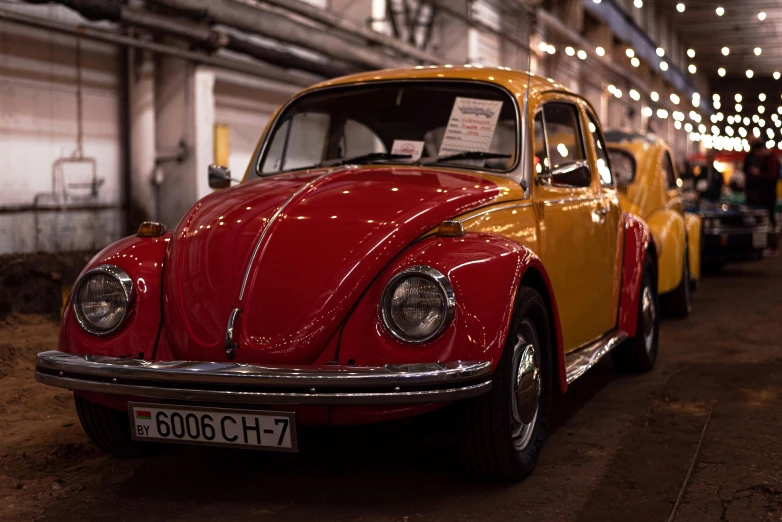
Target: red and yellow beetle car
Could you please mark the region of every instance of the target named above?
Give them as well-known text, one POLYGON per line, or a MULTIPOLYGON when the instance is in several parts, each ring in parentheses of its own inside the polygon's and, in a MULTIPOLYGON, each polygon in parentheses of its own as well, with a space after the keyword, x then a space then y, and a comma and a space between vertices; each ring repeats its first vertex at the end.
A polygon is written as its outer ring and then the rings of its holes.
POLYGON ((151 443, 171 442, 296 451, 298 426, 362 424, 419 415, 451 403, 462 411, 461 436, 468 467, 485 476, 516 481, 532 472, 543 444, 553 389, 563 390, 609 352, 622 371, 647 371, 654 365, 658 347, 657 255, 646 223, 621 210, 598 121, 590 104, 553 81, 509 69, 448 66, 374 72, 324 82, 292 98, 271 118, 242 182, 232 188, 229 171, 210 167, 210 185, 221 189, 197 202, 171 233, 155 222, 100 252, 80 275, 63 317, 59 350, 38 354, 35 377, 42 383, 72 389, 81 423, 94 444, 117 455, 138 455, 151 443))
POLYGON ((691 289, 696 286, 700 276, 701 246, 701 218, 691 213, 685 213, 679 178, 670 149, 664 140, 653 135, 621 130, 607 130, 606 134, 611 160, 620 194, 620 202, 623 210, 642 217, 648 224, 659 255, 658 289, 661 295, 662 311, 676 317, 687 317, 691 310, 691 289))

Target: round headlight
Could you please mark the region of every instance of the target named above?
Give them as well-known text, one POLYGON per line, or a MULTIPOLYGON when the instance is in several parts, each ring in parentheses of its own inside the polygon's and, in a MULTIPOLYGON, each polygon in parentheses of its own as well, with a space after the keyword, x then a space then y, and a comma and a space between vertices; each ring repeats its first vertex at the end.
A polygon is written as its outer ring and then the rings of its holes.
POLYGON ((79 323, 86 331, 95 335, 108 335, 121 326, 127 314, 131 299, 133 286, 130 278, 124 271, 112 265, 102 265, 85 273, 76 286, 73 301, 74 312, 79 323))
POLYGON ((381 302, 381 315, 384 325, 393 336, 402 341, 412 343, 423 343, 437 336, 446 327, 453 317, 455 306, 455 301, 453 289, 445 276, 434 268, 423 266, 416 266, 405 270, 394 276, 385 288, 381 302))

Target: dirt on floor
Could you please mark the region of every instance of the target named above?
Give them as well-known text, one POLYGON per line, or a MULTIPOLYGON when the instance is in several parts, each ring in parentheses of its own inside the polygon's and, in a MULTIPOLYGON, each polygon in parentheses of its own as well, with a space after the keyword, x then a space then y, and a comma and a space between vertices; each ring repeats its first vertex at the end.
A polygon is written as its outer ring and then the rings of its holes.
POLYGON ((80 428, 69 392, 35 384, 33 374, 35 353, 56 347, 58 331, 55 322, 45 315, 9 315, 0 326, 0 520, 227 520, 471 521, 475 520, 668 521, 694 459, 692 472, 675 513, 675 522, 782 520, 782 354, 782 261, 775 257, 758 263, 729 267, 704 279, 694 298, 693 314, 686 320, 669 320, 662 324, 658 365, 646 375, 617 375, 607 361, 591 371, 555 401, 555 414, 536 474, 521 484, 488 483, 465 474, 457 460, 448 410, 407 422, 370 427, 301 430, 299 455, 169 446, 154 457, 126 461, 105 455, 93 448, 80 428))

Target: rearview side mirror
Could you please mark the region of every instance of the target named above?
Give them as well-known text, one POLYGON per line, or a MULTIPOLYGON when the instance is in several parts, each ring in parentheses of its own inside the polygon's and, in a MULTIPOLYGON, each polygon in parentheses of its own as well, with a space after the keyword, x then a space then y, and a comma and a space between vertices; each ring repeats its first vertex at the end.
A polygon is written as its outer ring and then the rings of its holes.
POLYGON ((215 189, 221 189, 230 187, 231 181, 232 182, 230 169, 226 167, 218 165, 210 165, 208 168, 208 180, 210 188, 215 189))
POLYGON ((591 171, 588 161, 582 160, 572 162, 556 167, 549 172, 540 173, 536 177, 538 184, 551 186, 568 187, 586 187, 590 185, 591 181, 591 171))

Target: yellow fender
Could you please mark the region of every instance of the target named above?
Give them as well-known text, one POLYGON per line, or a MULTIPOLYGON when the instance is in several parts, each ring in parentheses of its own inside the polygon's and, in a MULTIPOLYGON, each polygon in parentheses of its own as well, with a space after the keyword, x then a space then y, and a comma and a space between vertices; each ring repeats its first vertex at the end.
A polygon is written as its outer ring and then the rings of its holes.
POLYGON ((700 262, 701 260, 701 218, 695 214, 685 213, 685 223, 687 234, 689 253, 690 276, 694 282, 700 280, 701 270, 700 262))
POLYGON ((681 282, 683 271, 684 251, 686 235, 685 220, 681 214, 671 209, 663 209, 652 214, 647 221, 654 239, 658 257, 658 293, 663 294, 675 290, 681 282))

